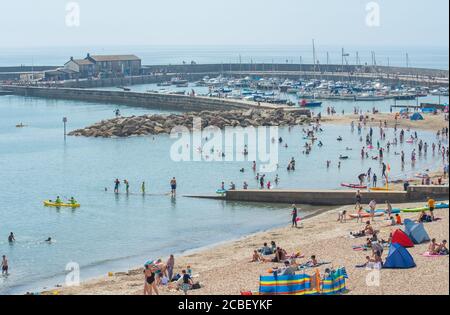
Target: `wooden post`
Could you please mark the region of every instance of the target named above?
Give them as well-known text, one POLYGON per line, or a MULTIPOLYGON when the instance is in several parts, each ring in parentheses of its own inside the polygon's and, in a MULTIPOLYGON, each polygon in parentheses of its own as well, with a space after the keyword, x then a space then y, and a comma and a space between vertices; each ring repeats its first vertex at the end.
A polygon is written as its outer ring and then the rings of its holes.
POLYGON ((64 139, 66 139, 66 131, 67 117, 63 117, 64 131, 64 139))

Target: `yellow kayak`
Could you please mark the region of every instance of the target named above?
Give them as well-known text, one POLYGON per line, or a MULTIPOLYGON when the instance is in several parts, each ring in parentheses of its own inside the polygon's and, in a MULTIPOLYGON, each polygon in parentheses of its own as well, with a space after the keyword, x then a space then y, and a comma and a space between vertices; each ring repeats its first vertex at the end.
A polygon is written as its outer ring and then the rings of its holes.
POLYGON ((76 208, 80 207, 80 204, 74 204, 60 203, 56 203, 48 200, 43 202, 44 204, 44 206, 57 207, 67 207, 76 208))

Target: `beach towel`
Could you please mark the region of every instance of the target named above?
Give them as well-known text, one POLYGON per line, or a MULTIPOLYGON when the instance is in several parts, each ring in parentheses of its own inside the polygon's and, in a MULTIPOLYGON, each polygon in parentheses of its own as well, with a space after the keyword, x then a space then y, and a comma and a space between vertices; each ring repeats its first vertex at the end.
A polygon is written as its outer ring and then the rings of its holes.
POLYGON ((355 251, 366 251, 370 248, 366 245, 358 245, 360 246, 356 245, 358 246, 354 246, 351 248, 355 251))
POLYGON ((331 264, 331 262, 320 262, 316 265, 311 265, 311 263, 309 262, 303 264, 298 266, 298 268, 299 270, 311 268, 314 268, 329 264, 331 264))

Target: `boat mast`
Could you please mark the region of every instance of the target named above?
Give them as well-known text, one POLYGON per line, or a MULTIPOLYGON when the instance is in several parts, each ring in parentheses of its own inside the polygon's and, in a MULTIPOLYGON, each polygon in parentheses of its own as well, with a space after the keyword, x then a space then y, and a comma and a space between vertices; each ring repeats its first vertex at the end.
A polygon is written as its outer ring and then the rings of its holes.
POLYGON ((316 56, 315 45, 315 41, 313 38, 312 42, 313 48, 313 68, 314 76, 315 78, 316 70, 316 56))

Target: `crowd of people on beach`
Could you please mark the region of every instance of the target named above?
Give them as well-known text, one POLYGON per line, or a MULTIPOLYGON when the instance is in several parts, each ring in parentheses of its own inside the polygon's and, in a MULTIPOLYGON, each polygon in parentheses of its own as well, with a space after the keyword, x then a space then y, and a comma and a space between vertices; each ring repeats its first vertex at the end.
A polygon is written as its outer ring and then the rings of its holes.
POLYGON ((198 276, 193 274, 192 268, 189 265, 185 268, 181 269, 180 273, 175 273, 175 258, 173 254, 171 254, 165 264, 161 259, 154 261, 149 261, 145 263, 143 272, 144 276, 144 295, 152 295, 154 294, 159 295, 159 289, 164 287, 171 291, 182 291, 186 296, 190 290, 199 289, 201 286, 199 282, 194 280, 198 276))
POLYGON ((324 265, 331 264, 328 262, 319 262, 316 255, 311 255, 309 259, 304 263, 298 263, 297 259, 302 259, 306 257, 299 252, 293 253, 289 255, 286 250, 276 245, 275 241, 271 241, 270 246, 265 242, 262 247, 258 249, 254 250, 250 263, 277 263, 282 264, 282 268, 277 267, 273 267, 268 271, 279 276, 288 276, 295 275, 296 272, 310 268, 316 268, 324 265))

